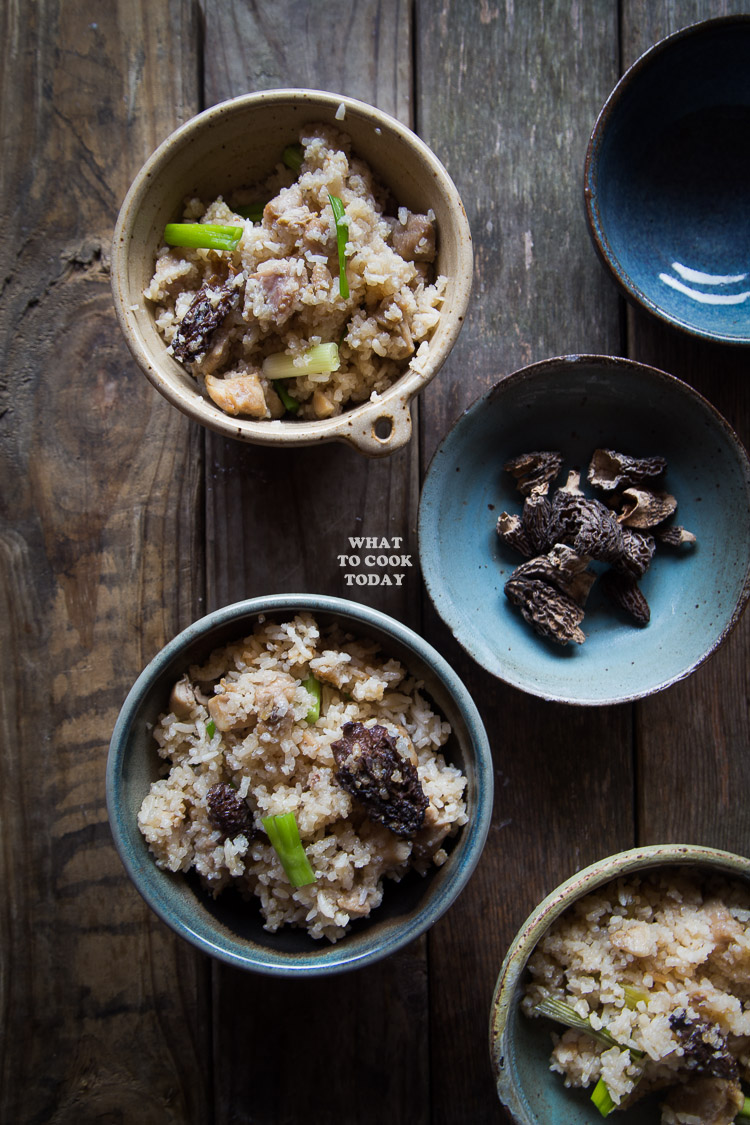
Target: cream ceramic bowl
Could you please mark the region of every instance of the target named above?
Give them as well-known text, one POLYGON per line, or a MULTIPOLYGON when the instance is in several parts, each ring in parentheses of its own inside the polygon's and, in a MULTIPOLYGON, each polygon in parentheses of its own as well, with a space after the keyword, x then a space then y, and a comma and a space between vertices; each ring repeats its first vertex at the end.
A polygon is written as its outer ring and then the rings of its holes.
MULTIPOLYGON (((616 878, 655 870, 664 871, 691 868, 709 875, 718 875, 750 884, 750 858, 698 845, 665 844, 636 848, 610 856, 580 871, 559 886, 532 912, 515 937, 501 967, 492 1003, 490 1023, 490 1054, 499 1098, 517 1125, 548 1125, 552 1122, 563 1122, 567 1125, 599 1125, 603 1118, 590 1100, 591 1088, 581 1090, 565 1089, 562 1077, 548 1069, 552 1042, 548 1020, 528 1020, 520 1011, 520 1000, 525 986, 527 962, 536 945, 561 914, 577 900, 616 878)), ((653 1099, 645 1099, 628 1110, 619 1112, 611 1119, 621 1125, 659 1125, 661 1116, 653 1099)))
POLYGON ((410 401, 438 372, 456 340, 466 312, 471 288, 473 258, 470 229, 458 192, 443 165, 416 135, 390 116, 358 100, 319 91, 284 89, 245 95, 213 106, 176 130, 156 150, 137 175, 123 203, 113 237, 112 282, 116 315, 134 357, 149 380, 170 402, 194 420, 226 436, 258 444, 303 445, 335 440, 346 442, 366 455, 378 457, 400 449, 411 437, 410 401), (226 415, 202 393, 197 383, 167 351, 143 292, 151 277, 166 223, 179 219, 184 198, 191 193, 207 200, 265 178, 279 161, 284 146, 298 140, 302 125, 321 121, 349 134, 354 152, 366 161, 398 202, 414 210, 435 212, 438 234, 436 271, 449 279, 441 318, 430 341, 426 360, 415 361, 376 402, 368 401, 334 418, 313 422, 251 420, 226 415))

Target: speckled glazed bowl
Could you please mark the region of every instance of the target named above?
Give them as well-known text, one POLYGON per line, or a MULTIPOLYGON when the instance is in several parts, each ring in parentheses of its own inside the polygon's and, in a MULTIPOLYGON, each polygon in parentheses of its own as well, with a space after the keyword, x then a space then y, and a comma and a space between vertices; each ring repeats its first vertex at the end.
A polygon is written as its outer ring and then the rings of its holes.
MULTIPOLYGON (((615 878, 656 869, 668 871, 689 866, 700 872, 738 878, 750 884, 750 859, 727 852, 699 846, 668 844, 637 848, 608 857, 582 870, 560 885, 530 914, 513 941, 501 968, 492 1002, 490 1022, 490 1054, 499 1097, 518 1125, 550 1125, 553 1121, 572 1125, 600 1125, 602 1116, 590 1100, 591 1090, 565 1089, 561 1075, 549 1071, 549 1060, 552 1044, 550 1033, 552 1025, 546 1020, 529 1020, 520 1011, 520 1001, 526 981, 526 964, 536 945, 554 922, 573 902, 615 878)), ((610 1119, 621 1125, 659 1125, 661 1115, 655 1102, 646 1098, 630 1110, 619 1112, 610 1119)))
POLYGON ((750 168, 750 14, 712 20, 683 29, 651 48, 626 72, 606 102, 594 127, 585 162, 585 203, 590 230, 600 256, 628 298, 670 324, 700 337, 734 344, 750 344, 750 209, 746 203, 750 168))
MULTIPOLYGON (((669 374, 625 359, 597 356, 570 356, 547 360, 504 377, 461 416, 436 451, 425 480, 419 510, 419 551, 424 581, 436 608, 465 650, 492 674, 511 685, 542 698, 581 705, 615 704, 644 697, 683 679, 714 653, 741 615, 750 594, 750 460, 736 435, 714 408, 693 389, 669 374), (501 511, 520 512, 523 498, 503 466, 509 458, 534 450, 560 450, 564 466, 586 468, 594 450, 601 446, 637 456, 663 455, 669 464, 661 485, 679 501, 675 520, 697 535, 696 547, 658 553, 640 584, 652 611, 649 625, 640 628, 606 602, 598 582, 591 588, 582 625, 587 641, 562 647, 536 635, 504 594, 504 584, 523 558, 500 541, 495 529, 501 511)), ((564 469, 552 488, 565 482, 564 469)))
POLYGON ((392 618, 358 603, 332 597, 303 594, 269 596, 236 603, 200 619, 169 642, 140 675, 126 699, 112 735, 107 766, 107 804, 114 841, 131 880, 148 904, 175 932, 203 952, 233 966, 276 976, 324 975, 368 965, 400 949, 426 931, 456 900, 478 862, 488 832, 492 809, 493 777, 490 749, 481 719, 467 690, 443 658, 422 638, 392 618), (137 826, 137 812, 161 765, 151 731, 154 721, 166 708, 171 687, 192 663, 204 660, 213 649, 248 635, 262 616, 288 620, 297 611, 312 612, 320 624, 338 623, 354 636, 376 640, 383 652, 400 660, 424 685, 424 691, 452 728, 445 756, 460 767, 468 779, 466 796, 469 821, 450 844, 447 862, 424 877, 408 875, 398 884, 387 879, 382 905, 335 944, 311 939, 304 931, 287 927, 274 934, 264 931, 258 908, 229 896, 209 897, 190 878, 158 869, 137 826))
POLYGON ((410 400, 430 382, 445 361, 460 331, 470 296, 473 259, 470 230, 458 192, 442 164, 417 136, 390 116, 358 100, 319 91, 284 89, 250 94, 218 104, 188 121, 161 144, 137 175, 122 206, 113 238, 112 282, 116 314, 131 351, 146 376, 168 400, 194 420, 222 434, 253 443, 275 445, 305 445, 334 440, 346 442, 369 457, 394 452, 409 440, 411 429, 410 400), (398 202, 423 213, 431 208, 436 216, 438 239, 436 270, 449 279, 440 320, 430 340, 427 356, 414 360, 404 374, 374 402, 369 401, 331 419, 303 422, 288 420, 260 421, 224 414, 200 389, 197 383, 168 352, 155 326, 153 312, 141 294, 151 278, 165 223, 179 219, 184 198, 191 193, 208 200, 263 179, 273 170, 285 145, 297 141, 302 125, 322 121, 349 134, 354 152, 365 160, 398 202))

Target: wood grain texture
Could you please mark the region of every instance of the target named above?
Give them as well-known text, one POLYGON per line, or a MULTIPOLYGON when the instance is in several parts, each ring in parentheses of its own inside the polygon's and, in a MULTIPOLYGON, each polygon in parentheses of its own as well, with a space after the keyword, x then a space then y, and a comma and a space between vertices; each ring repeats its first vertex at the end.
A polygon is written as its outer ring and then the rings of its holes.
MULTIPOLYGON (((465 328, 441 376, 426 390, 422 405, 424 471, 433 447, 461 411, 502 375, 533 361, 571 352, 617 354, 621 347, 618 297, 608 288, 588 238, 581 199, 584 151, 599 107, 617 78, 617 5, 459 3, 417 4, 417 71, 416 116, 422 135, 452 171, 467 209, 476 247, 474 297, 465 328)), ((487 1047, 489 1001, 507 946, 528 913, 555 885, 587 863, 634 843, 631 707, 579 709, 547 704, 494 681, 467 658, 430 614, 426 633, 458 670, 478 704, 491 739, 496 764, 494 824, 478 870, 456 907, 430 932, 430 980, 447 981, 460 971, 463 988, 431 988, 431 1068, 433 1121, 447 1124, 459 1120, 507 1120, 499 1106, 491 1106, 492 1083, 487 1047)))
MULTIPOLYGON (((414 443, 390 458, 372 462, 340 444, 296 451, 280 451, 246 447, 210 434, 208 438, 207 522, 209 545, 209 600, 214 606, 243 597, 269 593, 311 591, 347 597, 373 605, 409 624, 418 625, 419 594, 414 517, 418 492, 418 461, 414 443), (357 586, 355 575, 368 573, 365 567, 342 566, 337 556, 351 552, 348 538, 362 535, 381 538, 399 537, 411 562, 398 586, 357 586)), ((401 0, 370 0, 354 5, 345 0, 322 4, 269 0, 205 0, 205 100, 208 105, 243 92, 286 86, 325 89, 369 101, 407 124, 411 124, 411 6, 401 0)), ((413 427, 418 427, 418 404, 412 407, 413 427)))
POLYGON ((191 1073, 207 1046, 205 965, 155 919, 131 888, 110 840, 104 801, 104 769, 109 735, 125 692, 147 658, 196 611, 202 554, 193 512, 200 487, 199 462, 186 425, 152 392, 129 358, 115 323, 108 277, 109 241, 119 202, 144 156, 195 105, 196 25, 190 4, 7 3, 2 10, 3 137, 1 242, 3 294, 0 330, 3 357, 0 462, 2 474, 2 651, 9 656, 2 682, 3 752, 0 762, 2 845, 0 1119, 14 1122, 177 1121, 203 1117, 208 1087, 191 1073))
MULTIPOLYGON (((639 842, 697 842, 746 853, 750 836, 750 813, 740 795, 746 793, 750 784, 750 707, 750 619, 746 613, 722 649, 688 680, 638 706, 639 842)), ((691 384, 723 414, 747 446, 750 435, 750 387, 746 349, 726 347, 698 340, 661 325, 653 316, 628 309, 628 340, 632 356, 666 370, 691 384)), ((627 0, 623 8, 623 64, 630 65, 649 45, 684 27, 704 19, 750 11, 748 3, 683 0, 665 7, 627 0)))
MULTIPOLYGON (((238 976, 219 966, 215 968, 216 1124, 290 1125, 309 1120, 324 1125, 381 1123, 386 1103, 391 1121, 429 1122, 427 969, 423 939, 382 964, 327 981, 282 982, 238 976), (294 1081, 280 1081, 280 1070, 288 1058, 293 1059, 294 1081)), ((257 594, 308 591, 334 594, 366 602, 416 627, 419 604, 415 527, 418 487, 417 443, 385 460, 372 461, 339 444, 285 452, 242 445, 208 434, 207 529, 209 547, 208 598, 214 605, 257 594), (400 537, 412 562, 400 587, 374 588, 346 585, 345 574, 365 571, 339 565, 338 555, 351 552, 349 536, 400 537)), ((388 2, 306 4, 296 2, 205 3, 205 104, 247 91, 289 85, 326 89, 360 98, 410 124, 411 26, 408 3, 388 2)))

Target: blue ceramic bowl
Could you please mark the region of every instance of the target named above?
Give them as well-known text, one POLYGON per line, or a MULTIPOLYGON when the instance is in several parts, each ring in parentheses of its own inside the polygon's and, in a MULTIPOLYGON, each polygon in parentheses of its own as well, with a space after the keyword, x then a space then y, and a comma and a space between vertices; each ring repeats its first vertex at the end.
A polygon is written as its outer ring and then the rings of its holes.
POLYGON ((488 831, 492 811, 493 783, 491 752, 481 719, 465 687, 442 657, 422 638, 395 620, 366 606, 336 598, 303 594, 255 598, 222 608, 194 623, 167 644, 139 676, 124 703, 112 735, 107 766, 107 804, 114 842, 130 877, 145 901, 169 927, 202 951, 232 966, 278 976, 331 974, 372 963, 400 949, 427 930, 455 901, 478 862, 488 831), (387 881, 382 905, 335 944, 316 942, 302 931, 288 928, 272 935, 264 930, 258 909, 228 896, 211 899, 190 878, 158 869, 137 827, 137 811, 161 765, 151 732, 154 721, 166 708, 171 686, 192 663, 203 661, 214 649, 249 634, 261 615, 289 618, 297 611, 313 612, 321 624, 339 623, 352 634, 373 639, 424 682, 426 694, 451 725, 453 732, 445 749, 446 757, 461 768, 468 778, 466 797, 469 820, 452 843, 446 863, 425 876, 407 876, 398 884, 387 881))
POLYGON ((551 700, 583 705, 614 704, 647 696, 687 676, 715 651, 737 621, 750 595, 750 459, 728 423, 692 388, 664 372, 623 359, 595 356, 572 356, 547 360, 506 376, 463 414, 438 448, 425 479, 419 511, 419 551, 424 580, 435 607, 466 651, 494 676, 526 692, 551 700), (595 583, 588 600, 583 625, 586 642, 561 647, 536 635, 504 595, 505 582, 522 558, 499 540, 495 528, 500 512, 521 512, 522 498, 504 464, 510 458, 531 450, 560 449, 566 466, 587 466, 594 449, 601 446, 638 456, 663 455, 669 464, 662 485, 678 499, 677 521, 698 536, 696 546, 675 552, 660 550, 640 584, 652 611, 649 625, 638 628, 608 606, 595 583))
MULTIPOLYGON (((750 859, 727 852, 699 846, 669 844, 637 848, 608 857, 579 872, 558 887, 531 913, 512 943, 501 968, 492 1002, 490 1024, 490 1054, 499 1098, 518 1125, 549 1125, 552 1121, 569 1125, 601 1125, 602 1117, 590 1100, 591 1090, 566 1089, 561 1076, 550 1071, 549 1064, 552 1042, 549 1022, 525 1018, 520 1009, 520 1001, 526 982, 526 964, 536 945, 554 922, 573 902, 615 878, 655 869, 668 870, 689 866, 699 871, 750 882, 750 859)), ((614 1119, 621 1125, 659 1125, 658 1097, 641 1100, 631 1110, 618 1112, 614 1119)))
POLYGON ((652 47, 622 77, 602 109, 591 138, 585 162, 585 203, 590 230, 601 258, 628 297, 672 325, 710 340, 740 344, 750 343, 750 208, 747 201, 750 178, 750 14, 707 21, 684 29, 652 47))

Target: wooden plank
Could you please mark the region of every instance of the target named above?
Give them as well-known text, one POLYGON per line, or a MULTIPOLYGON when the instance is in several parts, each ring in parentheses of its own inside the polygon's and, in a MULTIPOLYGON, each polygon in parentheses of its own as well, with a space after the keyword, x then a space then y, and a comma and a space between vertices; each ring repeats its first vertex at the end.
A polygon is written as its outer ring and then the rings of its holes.
POLYGON ((196 104, 196 27, 191 3, 53 3, 2 5, 3 146, 0 243, 4 297, 0 319, 3 357, 0 462, 5 488, 2 525, 3 754, 1 760, 3 910, 0 921, 2 1022, 0 1118, 7 1121, 135 1120, 146 1123, 206 1119, 208 1091, 200 1064, 207 1042, 205 965, 151 914, 130 886, 110 841, 104 801, 104 771, 108 739, 121 702, 135 675, 165 639, 195 614, 203 562, 194 516, 200 491, 200 454, 188 425, 153 392, 130 359, 115 323, 108 278, 109 240, 118 206, 141 160, 196 104))
MULTIPOLYGON (((617 5, 577 6, 553 2, 518 5, 445 3, 435 6, 426 1, 416 4, 417 68, 416 117, 421 133, 450 169, 464 200, 474 236, 476 256, 474 297, 464 330, 439 379, 429 387, 422 404, 425 459, 462 410, 506 372, 553 355, 582 352, 619 353, 620 329, 617 296, 607 288, 585 228, 582 198, 583 158, 595 116, 617 76, 617 5)), ((578 709, 544 703, 494 681, 457 650, 446 630, 429 615, 425 632, 458 669, 480 708, 495 753, 496 811, 481 865, 458 903, 431 932, 429 942, 432 1105, 434 1122, 507 1120, 494 1098, 487 1048, 489 1002, 508 943, 528 913, 556 884, 586 864, 634 842, 631 707, 578 709)))
MULTIPOLYGON (((424 940, 370 969, 320 981, 279 982, 215 969, 215 1026, 216 1122, 250 1121, 262 1125, 314 1121, 318 1125, 382 1121, 384 1075, 388 1075, 388 1115, 393 1121, 426 1122, 429 1118, 427 1074, 428 1013, 424 940), (294 1079, 279 1081, 282 1069, 294 1079)), ((418 458, 415 444, 385 460, 369 461, 341 445, 289 452, 244 446, 208 435, 207 532, 209 550, 208 595, 211 605, 254 594, 301 591, 329 593, 365 601, 415 626, 419 610, 418 571, 414 564, 402 588, 347 587, 336 556, 349 551, 349 536, 402 537, 414 561, 418 458)), ((408 4, 394 0, 312 4, 289 0, 248 3, 205 0, 205 65, 207 105, 249 90, 287 86, 327 89, 371 102, 409 124, 411 117, 411 29, 408 4)))
MULTIPOLYGON (((750 618, 746 614, 719 653, 689 679, 641 705, 638 719, 639 775, 642 779, 639 795, 639 834, 642 842, 696 842, 747 853, 748 817, 744 796, 750 783, 750 761, 746 752, 750 741, 750 714, 746 703, 750 692, 750 618)), ((750 389, 745 351, 700 341, 660 325, 656 318, 628 309, 629 352, 636 358, 670 372, 694 386, 724 415, 746 444, 750 441, 750 389)), ((651 44, 681 28, 708 18, 748 11, 746 3, 727 0, 678 0, 667 7, 651 5, 641 0, 628 0, 623 7, 623 64, 628 66, 651 44)))
MULTIPOLYGON (((350 551, 349 536, 401 537, 413 562, 416 558, 415 527, 408 514, 415 511, 418 483, 415 443, 389 458, 371 462, 343 445, 280 451, 246 446, 208 434, 207 529, 209 548, 208 597, 212 606, 263 593, 311 591, 334 594, 370 604, 414 626, 418 609, 418 572, 413 564, 399 588, 346 585, 353 569, 339 565, 338 556, 350 551)), ((205 5, 205 99, 207 105, 247 91, 288 86, 326 89, 368 101, 410 125, 411 121, 411 51, 409 5, 401 0, 349 4, 347 0, 311 5, 300 0, 225 3, 208 0, 205 5)), ((419 427, 416 403, 412 411, 415 433, 419 427)))

